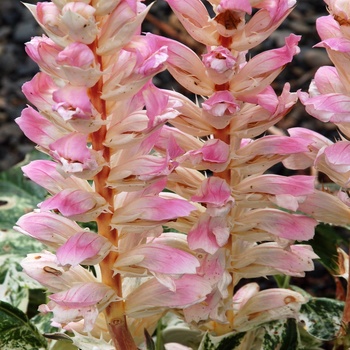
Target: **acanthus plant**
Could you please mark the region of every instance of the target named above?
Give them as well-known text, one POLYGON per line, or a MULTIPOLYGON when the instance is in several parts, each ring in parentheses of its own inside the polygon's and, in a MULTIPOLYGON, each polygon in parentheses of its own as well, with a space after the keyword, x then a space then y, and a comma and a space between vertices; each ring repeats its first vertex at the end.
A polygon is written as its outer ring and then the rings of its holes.
POLYGON ((278 97, 270 85, 298 51, 299 36, 292 34, 285 39, 285 46, 261 53, 248 60, 248 52, 268 37, 292 11, 295 4, 294 0, 256 1, 210 1, 215 15, 211 18, 201 0, 168 0, 169 5, 192 37, 207 47, 201 57, 184 45, 171 39, 151 34, 141 35, 141 25, 149 9, 139 0, 89 0, 83 1, 53 0, 28 7, 47 35, 33 38, 26 46, 27 54, 40 66, 41 72, 23 86, 23 93, 34 107, 27 107, 17 121, 22 130, 52 160, 36 160, 23 168, 24 174, 49 192, 48 198, 38 205, 39 209, 18 219, 16 229, 44 243, 49 250, 31 254, 22 262, 23 270, 49 290, 49 302, 38 309, 44 313, 52 312, 52 324, 74 333, 73 342, 79 346, 79 334, 109 342, 117 349, 136 349, 143 341, 144 328, 152 334, 161 318, 171 310, 193 328, 218 336, 254 330, 265 322, 298 317, 299 309, 308 299, 292 289, 274 288, 261 291, 256 283, 249 283, 237 290, 237 284, 245 279, 280 274, 300 277, 314 268, 313 261, 317 256, 309 245, 298 242, 312 239, 317 221, 324 219, 311 209, 316 206, 314 177, 301 175, 285 177, 268 171, 280 161, 294 169, 304 166, 295 160, 311 157, 310 138, 291 130, 291 136, 269 134, 268 130, 282 119, 297 101, 297 93, 291 93, 288 82, 278 97), (182 86, 202 99, 195 103, 180 93, 157 88, 151 79, 166 68, 182 86), (81 223, 97 222, 96 233, 83 228, 81 223), (94 273, 82 266, 92 265, 94 273))
MULTIPOLYGON (((327 123, 333 123, 336 127, 338 134, 334 141, 330 140, 315 132, 296 128, 295 136, 299 138, 302 134, 310 140, 310 152, 296 158, 292 163, 305 167, 312 165, 319 172, 326 175, 332 184, 322 185, 326 189, 316 191, 310 204, 306 203, 306 207, 320 218, 321 216, 330 223, 349 228, 349 193, 350 127, 349 111, 350 105, 350 93, 349 84, 350 74, 347 68, 350 61, 350 34, 349 30, 350 18, 350 8, 347 2, 336 0, 325 0, 330 15, 318 18, 316 22, 316 28, 321 41, 314 47, 325 48, 333 66, 321 66, 316 72, 314 78, 311 82, 308 93, 300 92, 299 97, 308 113, 322 122, 327 123)), ((343 250, 338 247, 340 271, 340 275, 349 283, 349 255, 343 250)), ((342 319, 343 325, 341 334, 345 334, 350 321, 349 309, 350 297, 349 287, 345 298, 346 302, 342 319)), ((342 346, 349 347, 349 339, 338 343, 342 346)))

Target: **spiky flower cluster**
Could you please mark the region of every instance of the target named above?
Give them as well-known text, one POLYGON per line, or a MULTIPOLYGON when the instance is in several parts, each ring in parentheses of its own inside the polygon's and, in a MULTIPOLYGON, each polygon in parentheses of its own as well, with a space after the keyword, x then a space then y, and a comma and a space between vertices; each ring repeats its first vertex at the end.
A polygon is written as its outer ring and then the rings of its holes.
POLYGON ((24 215, 17 223, 18 230, 39 240, 48 246, 48 251, 29 255, 22 263, 25 272, 48 288, 50 301, 39 309, 43 312, 53 312, 53 325, 113 341, 116 349, 133 349, 141 342, 144 327, 151 333, 162 316, 172 309, 189 324, 219 335, 235 331, 249 330, 266 321, 296 316, 305 298, 297 292, 281 289, 260 290, 253 282, 235 292, 235 287, 241 279, 280 274, 299 276, 312 269, 315 255, 310 246, 297 243, 312 238, 317 221, 306 214, 315 195, 313 176, 276 176, 268 170, 280 161, 296 169, 295 157, 310 157, 310 141, 302 136, 269 135, 268 130, 285 116, 297 101, 297 94, 290 92, 288 83, 278 97, 270 84, 299 51, 298 36, 290 34, 282 48, 264 52, 247 61, 247 52, 267 38, 291 12, 295 4, 295 0, 255 1, 210 0, 215 16, 211 18, 201 0, 168 0, 169 5, 192 37, 206 46, 206 51, 201 57, 179 42, 152 34, 140 35, 140 28, 149 8, 138 0, 53 0, 28 7, 47 35, 33 38, 26 46, 27 54, 40 66, 41 72, 23 86, 23 93, 34 107, 27 107, 17 121, 23 131, 52 160, 36 160, 23 168, 25 175, 46 189, 50 195, 35 212, 24 215), (159 89, 152 82, 152 77, 165 69, 189 91, 201 97, 197 104, 178 92, 159 89), (97 222, 96 233, 83 228, 81 223, 97 222), (81 266, 93 265, 95 274, 81 266))
POLYGON ((349 117, 350 95, 349 81, 350 77, 347 67, 350 61, 350 34, 349 30, 350 16, 349 4, 343 1, 335 0, 326 0, 330 12, 329 16, 317 18, 316 27, 322 41, 315 46, 325 48, 334 66, 325 66, 318 69, 309 89, 309 94, 304 92, 299 93, 300 100, 305 106, 307 112, 322 122, 334 123, 339 131, 339 140, 334 142, 315 132, 297 129, 295 135, 305 137, 310 140, 310 152, 302 157, 298 157, 299 165, 307 166, 312 165, 319 171, 327 175, 341 189, 332 194, 328 191, 316 191, 310 204, 306 203, 306 208, 320 219, 327 222, 342 226, 349 225, 349 195, 350 155, 349 151, 350 147, 350 121, 349 117))

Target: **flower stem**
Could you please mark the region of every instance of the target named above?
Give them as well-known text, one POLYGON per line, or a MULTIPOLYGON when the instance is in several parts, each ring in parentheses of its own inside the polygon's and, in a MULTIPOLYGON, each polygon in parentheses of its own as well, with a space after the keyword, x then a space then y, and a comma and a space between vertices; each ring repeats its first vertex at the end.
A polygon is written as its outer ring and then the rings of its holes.
MULTIPOLYGON (((111 337, 117 350, 121 350, 125 349, 136 350, 137 348, 131 334, 128 329, 124 309, 124 302, 120 300, 109 304, 105 310, 105 314, 106 320, 111 337)), ((114 209, 114 202, 115 190, 110 188, 106 185, 110 170, 109 166, 104 166, 102 169, 94 178, 95 191, 105 198, 109 205, 110 212, 100 214, 96 220, 98 228, 98 233, 111 241, 115 247, 118 247, 118 230, 112 229, 110 225, 114 209)), ((118 256, 117 252, 110 252, 100 263, 102 282, 114 289, 116 296, 121 299, 122 297, 122 284, 120 274, 113 275, 113 266, 118 256)), ((92 149, 102 151, 106 164, 110 164, 110 149, 103 145, 106 133, 106 127, 103 125, 99 130, 91 134, 92 149)), ((102 90, 103 82, 101 78, 97 84, 90 89, 90 94, 91 102, 101 115, 102 120, 107 117, 105 101, 101 99, 100 95, 102 90)))
MULTIPOLYGON (((233 328, 234 318, 233 309, 231 308, 226 311, 226 316, 229 324, 224 325, 216 323, 215 330, 217 334, 224 334, 232 332, 233 328)), ((215 139, 219 139, 229 145, 231 141, 230 129, 230 125, 229 125, 223 129, 217 129, 214 135, 215 139)), ((225 180, 227 184, 231 186, 231 171, 229 165, 224 171, 215 173, 213 175, 221 178, 225 180)), ((234 287, 233 282, 228 286, 227 290, 228 294, 227 300, 232 300, 234 293, 234 287)), ((229 252, 229 258, 232 254, 232 236, 230 236, 227 243, 226 243, 225 247, 229 252)), ((232 271, 231 273, 232 281, 234 280, 232 271)))

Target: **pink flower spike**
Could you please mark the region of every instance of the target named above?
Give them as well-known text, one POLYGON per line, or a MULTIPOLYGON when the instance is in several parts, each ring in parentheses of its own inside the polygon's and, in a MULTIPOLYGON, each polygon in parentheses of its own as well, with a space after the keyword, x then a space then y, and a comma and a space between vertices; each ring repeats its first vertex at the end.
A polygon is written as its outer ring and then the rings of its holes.
POLYGON ((81 231, 70 237, 62 246, 57 249, 56 254, 59 263, 63 266, 75 266, 79 264, 88 265, 94 265, 99 263, 109 252, 113 246, 111 242, 106 238, 93 232, 85 231, 81 231))
POLYGON ((240 108, 238 101, 237 102, 229 91, 218 91, 202 103, 203 113, 203 117, 213 126, 218 129, 223 129, 229 124, 235 113, 239 112, 240 108))
POLYGON ((84 179, 90 179, 100 171, 104 162, 102 155, 97 151, 87 148, 87 135, 80 133, 71 133, 49 145, 51 156, 59 162, 61 163, 61 167, 64 173, 73 174, 84 179))
POLYGON ((53 105, 52 109, 58 113, 65 121, 73 119, 90 119, 92 115, 92 109, 90 99, 87 93, 87 88, 77 86, 67 85, 62 88, 53 92, 53 100, 57 103, 53 105))
POLYGON ((97 26, 95 22, 95 8, 89 5, 82 2, 68 2, 62 9, 62 13, 61 20, 67 31, 71 40, 79 42, 86 44, 91 44, 95 39, 98 32, 97 26))
POLYGON ((69 188, 78 188, 82 189, 91 190, 91 188, 87 181, 81 179, 70 177, 63 177, 57 170, 57 163, 47 160, 35 160, 26 165, 22 167, 24 174, 33 181, 46 189, 50 194, 56 194, 64 189, 69 188))
POLYGON ((123 180, 132 177, 134 177, 142 183, 146 184, 153 180, 156 180, 169 174, 174 167, 168 158, 158 157, 150 155, 145 155, 136 158, 124 163, 119 166, 112 169, 110 173, 107 181, 108 185, 117 187, 119 186, 123 186, 123 180))
MULTIPOLYGON (((173 103, 169 102, 169 95, 165 94, 163 90, 157 88, 152 84, 148 84, 142 91, 142 96, 144 100, 148 118, 149 118, 148 128, 154 128, 161 124, 165 124, 169 119, 172 119, 179 115, 180 113, 172 107, 173 103)), ((177 107, 176 105, 173 107, 177 107)))
POLYGON ((229 147, 226 143, 219 139, 210 139, 204 143, 203 147, 198 150, 190 151, 178 159, 180 163, 181 163, 187 160, 198 169, 208 169, 217 172, 225 169, 230 159, 229 147))
POLYGON ((21 265, 25 273, 32 278, 40 283, 47 288, 49 292, 56 293, 70 288, 77 283, 96 282, 96 279, 91 272, 79 265, 71 268, 67 270, 57 264, 57 259, 55 255, 47 251, 44 251, 39 253, 28 254, 26 258, 21 261, 21 265))
POLYGON ((221 13, 227 10, 236 11, 240 11, 248 13, 246 14, 251 14, 252 12, 252 8, 249 0, 238 0, 234 2, 230 0, 221 0, 217 8, 217 12, 221 13))
POLYGON ((333 66, 322 66, 316 71, 315 75, 314 80, 310 85, 309 92, 312 97, 319 94, 319 93, 324 94, 341 93, 345 94, 349 91, 342 83, 339 76, 337 69, 333 66))
POLYGON ((210 204, 216 206, 221 206, 225 204, 230 200, 235 201, 231 196, 231 190, 229 186, 226 181, 217 177, 213 176, 208 178, 207 178, 202 182, 201 187, 197 194, 191 197, 192 201, 205 203, 210 204))
POLYGON ((217 41, 216 27, 214 23, 210 19, 208 12, 202 1, 198 0, 166 0, 174 12, 176 16, 180 21, 187 31, 195 40, 208 46, 214 46, 218 44, 217 41))
POLYGON ((64 135, 64 133, 48 120, 30 106, 23 110, 20 117, 15 119, 16 123, 17 123, 23 132, 30 140, 39 145, 44 149, 48 149, 49 145, 56 140, 64 135))
POLYGON ((229 155, 229 146, 225 143, 222 141, 218 139, 213 139, 206 141, 204 145, 201 149, 201 152, 203 156, 203 161, 207 162, 218 163, 224 163, 228 161, 229 155))
MULTIPOLYGON (((179 83, 192 92, 199 95, 208 96, 214 93, 214 83, 207 77, 205 66, 196 53, 186 46, 174 40, 150 34, 148 34, 158 41, 159 45, 167 46, 168 54, 169 56, 166 63, 168 70, 179 83)), ((184 2, 188 7, 188 1, 184 2)), ((183 2, 177 0, 178 3, 183 2)))
POLYGON ((314 234, 314 230, 317 224, 317 221, 307 216, 292 214, 275 209, 258 209, 256 210, 252 210, 240 218, 239 223, 241 224, 236 226, 236 231, 241 232, 246 232, 250 230, 256 231, 258 229, 265 231, 266 233, 275 235, 282 238, 300 241, 306 241, 313 238, 314 234))
POLYGON ((311 247, 307 245, 292 245, 285 249, 281 248, 277 243, 273 242, 250 246, 234 255, 232 263, 232 267, 237 274, 245 278, 254 278, 263 275, 285 274, 290 276, 305 277, 305 271, 311 271, 315 268, 312 259, 317 259, 318 257, 313 251, 311 247))
POLYGON ((46 36, 44 35, 41 37, 36 37, 32 38, 30 42, 26 43, 25 50, 28 55, 33 61, 37 63, 42 70, 46 73, 53 76, 57 76, 58 65, 56 59, 60 51, 62 51, 62 47, 46 36))
POLYGON ((219 248, 224 246, 227 242, 230 235, 230 230, 227 223, 227 218, 218 216, 216 217, 212 217, 207 214, 202 214, 193 228, 189 231, 188 236, 188 242, 190 249, 194 250, 201 249, 210 254, 215 254, 219 248))
POLYGON ((157 313, 161 310, 171 308, 183 308, 194 304, 200 302, 205 299, 206 295, 210 293, 211 287, 205 279, 196 275, 185 275, 179 279, 174 280, 176 288, 175 291, 171 291, 163 285, 159 283, 156 279, 152 279, 144 283, 126 297, 126 301, 125 305, 127 314, 133 317, 143 317, 157 313))
POLYGON ((15 230, 36 239, 50 247, 56 249, 67 241, 72 236, 81 231, 81 227, 73 221, 59 215, 49 212, 32 212, 22 216, 16 223, 15 230))
POLYGON ((57 90, 57 86, 51 76, 43 72, 39 72, 34 76, 32 80, 27 82, 22 85, 22 90, 28 101, 32 103, 37 109, 41 111, 50 112, 54 103, 52 96, 53 91, 57 90))
POLYGON ((325 158, 326 162, 332 170, 338 172, 343 173, 347 173, 350 169, 350 142, 346 141, 339 141, 334 144, 325 148, 324 150, 325 158))
POLYGON ((63 215, 73 220, 85 222, 91 221, 95 219, 103 212, 107 210, 108 206, 104 198, 97 193, 74 189, 65 189, 54 196, 47 199, 40 204, 40 209, 44 211, 57 210, 63 215))
POLYGON ((186 274, 196 274, 196 268, 200 265, 196 257, 193 255, 180 249, 157 243, 149 243, 140 245, 126 252, 119 255, 113 267, 119 270, 124 266, 133 265, 143 267, 154 273, 179 275, 186 274))
POLYGON ((58 64, 62 65, 66 65, 75 67, 86 68, 90 67, 94 61, 95 58, 93 53, 90 48, 86 45, 78 42, 74 42, 66 47, 62 51, 58 53, 56 60, 58 64))
POLYGON ((276 195, 283 194, 290 194, 294 196, 303 196, 314 193, 314 184, 315 178, 311 176, 306 176, 300 175, 290 176, 286 177, 272 174, 266 174, 254 177, 249 177, 240 182, 240 184, 236 186, 237 191, 245 193, 267 193, 276 195))
POLYGON ((56 36, 63 36, 66 34, 61 30, 60 17, 60 10, 54 3, 42 2, 38 2, 38 4, 34 7, 36 11, 33 13, 35 17, 41 26, 48 31, 56 36))
POLYGON ((333 16, 340 19, 339 20, 339 21, 343 22, 349 22, 350 18, 350 6, 349 2, 346 0, 325 0, 325 3, 328 5, 328 9, 333 16))
POLYGON ((207 53, 202 55, 202 60, 204 64, 211 79, 217 84, 223 84, 230 80, 235 72, 236 58, 232 55, 231 51, 224 47, 220 46, 219 47, 215 47, 207 53))
POLYGON ((99 36, 99 46, 97 50, 97 55, 110 55, 119 50, 131 41, 131 39, 135 34, 139 34, 141 25, 151 6, 145 7, 143 3, 132 1, 120 1, 117 6, 109 16, 107 20, 101 28, 101 32, 99 36))
POLYGON ((93 282, 88 283, 80 283, 74 286, 69 290, 53 294, 49 298, 55 303, 49 302, 47 311, 52 311, 54 315, 53 320, 59 323, 63 323, 64 324, 81 319, 84 319, 84 332, 92 330, 94 324, 99 313, 107 307, 110 302, 114 301, 116 297, 113 289, 101 283, 93 282))
POLYGON ((235 76, 231 84, 230 90, 234 93, 237 98, 244 98, 244 95, 248 95, 257 94, 264 90, 277 76, 282 70, 286 64, 292 61, 294 55, 298 54, 300 50, 298 46, 301 36, 292 34, 285 39, 286 45, 281 48, 275 49, 261 53, 252 58, 235 76))
POLYGON ((74 286, 68 290, 50 295, 49 298, 59 305, 69 308, 76 308, 89 306, 98 304, 99 303, 104 304, 113 297, 114 291, 109 287, 102 283, 94 282, 90 282, 86 283, 80 283, 74 286))
MULTIPOLYGON (((307 301, 302 295, 294 291, 280 288, 276 288, 274 289, 269 289, 261 291, 252 296, 243 306, 241 306, 235 316, 235 329, 239 332, 243 332, 254 328, 263 323, 272 321, 273 320, 279 320, 298 316, 298 313, 302 304, 306 303, 307 301)), ((235 305, 235 297, 233 300, 233 305, 235 305)))
POLYGON ((169 199, 153 196, 142 196, 144 197, 136 198, 130 202, 115 210, 112 221, 113 224, 118 224, 130 222, 137 220, 146 220, 159 222, 171 220, 175 219, 179 217, 188 216, 191 212, 197 208, 183 199, 169 199))
POLYGON ((348 113, 350 106, 350 96, 348 95, 336 93, 330 94, 320 95, 309 98, 306 93, 299 93, 300 100, 305 106, 307 112, 311 115, 324 122, 342 123, 350 123, 350 118, 348 113))

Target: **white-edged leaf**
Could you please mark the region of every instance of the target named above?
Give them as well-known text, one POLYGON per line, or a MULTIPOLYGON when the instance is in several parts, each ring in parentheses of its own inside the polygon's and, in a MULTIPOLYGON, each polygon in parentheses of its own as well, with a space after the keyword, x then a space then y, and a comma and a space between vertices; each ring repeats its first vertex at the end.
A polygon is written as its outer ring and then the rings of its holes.
POLYGON ((11 305, 0 300, 0 350, 43 350, 47 349, 47 343, 45 339, 38 331, 34 325, 30 323, 25 314, 11 305))
POLYGON ((248 349, 241 347, 243 341, 246 334, 245 332, 238 333, 234 332, 235 333, 231 333, 221 336, 213 336, 208 333, 205 334, 199 347, 198 350, 224 350, 231 349, 229 350, 242 349, 248 349))
POLYGON ((339 330, 341 325, 344 306, 344 302, 327 298, 311 298, 306 304, 302 305, 299 316, 299 320, 303 325, 305 330, 314 337, 326 341, 334 339, 339 330))
POLYGON ((94 338, 93 336, 89 335, 83 335, 76 332, 74 332, 74 337, 70 338, 72 339, 74 345, 81 349, 88 350, 115 350, 115 349, 114 345, 110 342, 110 343, 106 342, 104 339, 94 338))
POLYGON ((29 253, 32 253, 36 251, 40 251, 45 248, 41 243, 31 238, 12 230, 0 230, 0 245, 2 248, 0 251, 0 300, 10 303, 14 307, 18 308, 24 312, 26 312, 28 306, 29 290, 32 289, 42 289, 43 287, 37 282, 22 272, 22 268, 20 265, 21 260, 29 253))
POLYGON ((187 323, 182 319, 173 313, 169 312, 162 318, 162 323, 163 327, 161 332, 163 341, 165 343, 176 343, 190 347, 194 348, 198 348, 201 341, 204 333, 197 330, 191 329, 187 323))

